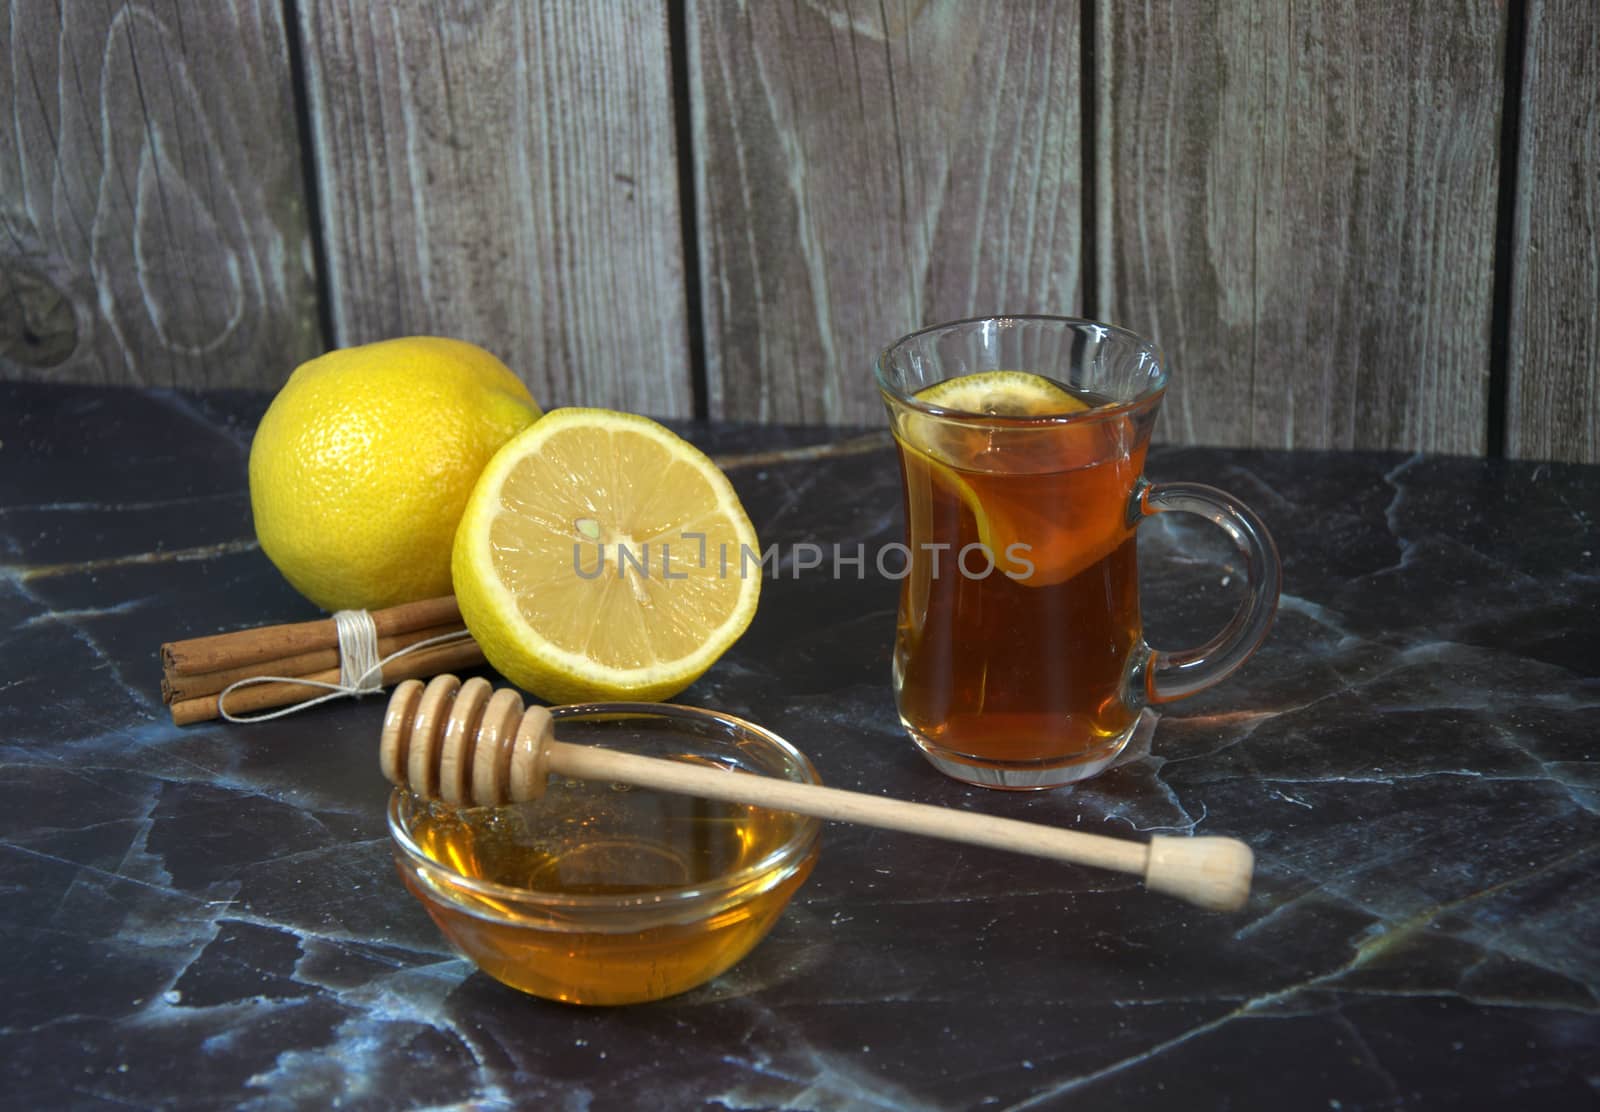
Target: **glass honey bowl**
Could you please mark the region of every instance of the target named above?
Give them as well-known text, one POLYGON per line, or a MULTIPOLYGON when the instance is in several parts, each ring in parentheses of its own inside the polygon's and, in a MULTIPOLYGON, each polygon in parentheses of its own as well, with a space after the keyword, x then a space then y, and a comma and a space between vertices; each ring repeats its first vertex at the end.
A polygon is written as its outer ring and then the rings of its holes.
MULTIPOLYGON (((816 863, 820 822, 788 812, 556 775, 537 802, 496 807, 453 807, 396 789, 387 808, 394 858, 403 881, 445 935, 483 971, 513 988, 544 998, 577 1004, 616 1005, 661 999, 706 983, 743 958, 764 938, 816 863)), ((814 784, 819 778, 809 760, 783 738, 731 715, 677 705, 610 703, 550 708, 560 740, 814 784)))

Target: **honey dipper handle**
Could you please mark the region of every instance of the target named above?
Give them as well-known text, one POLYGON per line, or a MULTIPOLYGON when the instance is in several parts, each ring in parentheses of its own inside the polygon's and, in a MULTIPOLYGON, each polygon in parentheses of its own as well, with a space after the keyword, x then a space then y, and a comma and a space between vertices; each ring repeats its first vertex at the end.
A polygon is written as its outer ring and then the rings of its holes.
POLYGON ((789 811, 829 820, 869 825, 1143 876, 1148 887, 1213 910, 1237 910, 1247 899, 1254 860, 1244 843, 1225 837, 1155 838, 1147 844, 1009 819, 884 798, 845 790, 798 783, 550 740, 547 744, 548 771, 580 779, 621 781, 637 786, 789 811))

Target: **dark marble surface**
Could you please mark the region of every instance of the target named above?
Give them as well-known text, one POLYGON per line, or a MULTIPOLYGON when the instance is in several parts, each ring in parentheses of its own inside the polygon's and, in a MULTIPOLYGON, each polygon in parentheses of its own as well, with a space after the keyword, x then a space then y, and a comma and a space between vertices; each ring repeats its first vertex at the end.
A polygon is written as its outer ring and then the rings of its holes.
MULTIPOLYGON (((1120 835, 1191 830, 1244 837, 1258 852, 1257 890, 1242 914, 1207 914, 1102 872, 829 825, 819 866, 770 938, 730 974, 689 995, 633 1009, 589 1010, 542 1002, 502 987, 450 952, 391 870, 374 749, 383 700, 344 702, 264 725, 172 728, 158 697, 160 640, 313 615, 255 547, 244 478, 249 435, 266 399, 0 385, 0 742, 7 799, 0 842, 0 1029, 9 1107, 292 1107, 1155 1108, 1595 1107, 1600 1078, 1600 750, 1594 736, 1600 693, 1600 469, 1376 455, 1157 450, 1151 476, 1216 482, 1252 502, 1278 535, 1288 592, 1272 639, 1241 674, 1163 716, 1146 751, 1082 788, 1035 795, 994 794, 941 779, 898 733, 887 680, 896 586, 808 574, 769 582, 751 632, 682 700, 745 714, 795 740, 835 785, 1120 835)), ((725 461, 765 542, 882 543, 899 538, 898 484, 891 452, 873 437, 791 459, 758 454, 848 436, 819 430, 690 430, 725 461)), ((1218 536, 1165 518, 1142 535, 1147 624, 1156 643, 1195 641, 1222 620, 1240 586, 1218 536)))

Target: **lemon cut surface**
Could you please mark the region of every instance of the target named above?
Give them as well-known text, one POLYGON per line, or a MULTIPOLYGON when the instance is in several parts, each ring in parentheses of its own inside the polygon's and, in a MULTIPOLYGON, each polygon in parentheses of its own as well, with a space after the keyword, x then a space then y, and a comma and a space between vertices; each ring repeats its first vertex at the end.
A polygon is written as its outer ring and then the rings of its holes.
POLYGON ((756 610, 762 572, 757 536, 729 481, 705 454, 660 425, 643 417, 597 409, 554 409, 503 447, 485 468, 470 498, 455 539, 451 571, 462 615, 491 665, 519 686, 552 703, 608 699, 660 700, 672 696, 701 676, 746 629, 756 610))

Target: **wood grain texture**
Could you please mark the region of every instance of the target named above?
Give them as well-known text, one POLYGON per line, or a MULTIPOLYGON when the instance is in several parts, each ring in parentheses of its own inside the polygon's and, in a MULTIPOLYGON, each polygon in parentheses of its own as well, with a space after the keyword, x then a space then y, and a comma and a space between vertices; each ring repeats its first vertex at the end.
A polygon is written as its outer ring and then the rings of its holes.
POLYGON ((318 351, 315 295, 285 34, 278 0, 100 2, 13 0, 0 10, 0 186, 0 378, 185 386, 276 386, 295 365, 318 351))
POLYGON ((1158 0, 1138 6, 1098 0, 1097 13, 1100 285, 1104 316, 1159 340, 1176 369, 1157 435, 1169 441, 1290 447, 1403 448, 1479 454, 1485 449, 1504 7, 1488 2, 1405 4, 1382 0, 1307 4, 1265 0, 1226 0, 1213 4, 1158 0))
POLYGON ((878 422, 883 413, 871 380, 871 364, 881 347, 924 323, 998 312, 1075 312, 1080 303, 1079 247, 1081 234, 1078 4, 1070 3, 973 4, 955 0, 783 0, 779 3, 690 0, 689 27, 700 257, 711 416, 776 421, 878 422))
POLYGON ((1508 376, 1507 449, 1512 456, 1600 462, 1600 12, 1592 0, 1530 0, 1520 142, 1508 376))
POLYGON ((337 341, 341 346, 405 334, 446 334, 482 344, 508 362, 544 406, 593 404, 664 415, 692 412, 665 6, 640 0, 600 3, 368 2, 364 0, 303 0, 300 10, 337 341))

